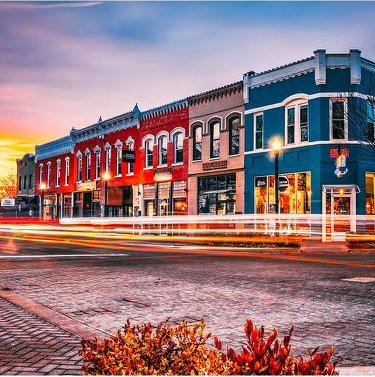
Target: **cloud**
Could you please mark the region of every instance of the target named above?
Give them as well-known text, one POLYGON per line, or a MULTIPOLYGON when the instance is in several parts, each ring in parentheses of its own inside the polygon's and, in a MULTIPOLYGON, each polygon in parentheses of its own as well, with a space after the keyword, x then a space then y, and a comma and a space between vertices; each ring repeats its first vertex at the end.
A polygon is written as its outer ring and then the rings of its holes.
POLYGON ((66 2, 5 2, 0 5, 0 11, 6 11, 6 10, 10 11, 33 10, 61 9, 78 8, 83 8, 95 6, 99 5, 103 3, 102 1, 76 1, 78 2, 71 1, 66 2))

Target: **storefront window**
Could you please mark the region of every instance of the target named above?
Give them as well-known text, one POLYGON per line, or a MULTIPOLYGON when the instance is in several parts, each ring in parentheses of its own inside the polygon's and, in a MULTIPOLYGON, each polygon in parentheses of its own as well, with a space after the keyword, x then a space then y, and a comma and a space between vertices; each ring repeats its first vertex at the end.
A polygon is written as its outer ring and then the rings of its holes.
POLYGON ((366 173, 366 214, 369 215, 375 215, 375 203, 374 199, 375 195, 375 173, 366 173))
MULTIPOLYGON (((280 213, 303 214, 311 213, 311 172, 306 172, 304 173, 296 173, 280 175, 279 178, 279 197, 280 213)), ((275 181, 274 176, 263 176, 261 177, 255 177, 254 185, 255 191, 255 211, 257 214, 268 213, 276 213, 275 202, 275 181)))
POLYGON ((205 177, 200 177, 198 180, 198 186, 199 190, 198 197, 198 214, 223 215, 235 214, 236 192, 236 174, 228 174, 230 175, 225 175, 205 177))

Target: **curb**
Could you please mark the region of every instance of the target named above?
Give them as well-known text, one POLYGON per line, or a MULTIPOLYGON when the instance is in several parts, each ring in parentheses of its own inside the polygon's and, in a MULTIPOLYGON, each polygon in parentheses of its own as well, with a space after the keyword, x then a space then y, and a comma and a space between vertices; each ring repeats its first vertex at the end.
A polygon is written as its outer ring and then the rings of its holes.
POLYGON ((8 291, 0 290, 0 297, 28 312, 35 315, 41 319, 47 321, 72 334, 84 339, 90 339, 109 336, 108 334, 99 330, 92 328, 65 315, 47 307, 39 303, 22 297, 14 293, 8 291))
POLYGON ((375 366, 356 366, 354 367, 337 367, 336 369, 339 373, 339 375, 350 376, 348 375, 352 376, 355 375, 355 376, 359 375, 364 376, 374 376, 375 374, 375 366))

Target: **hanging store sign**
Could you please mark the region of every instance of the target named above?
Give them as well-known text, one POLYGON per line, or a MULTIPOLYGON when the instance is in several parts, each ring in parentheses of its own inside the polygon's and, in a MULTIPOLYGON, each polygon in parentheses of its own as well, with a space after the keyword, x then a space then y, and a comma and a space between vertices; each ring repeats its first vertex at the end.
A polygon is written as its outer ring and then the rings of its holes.
POLYGON ((287 177, 283 176, 279 176, 278 182, 279 182, 278 186, 279 188, 279 192, 282 193, 286 191, 288 189, 289 185, 289 181, 287 177))
POLYGON ((122 156, 122 161, 125 162, 131 163, 135 163, 135 151, 131 150, 124 150, 122 156))
POLYGON ((336 167, 335 172, 334 170, 335 175, 339 178, 343 177, 348 171, 348 169, 346 165, 346 157, 343 152, 342 154, 338 156, 335 163, 336 167))
POLYGON ((213 162, 203 163, 202 168, 203 166, 203 171, 207 171, 214 170, 223 169, 227 168, 227 161, 225 160, 223 161, 217 161, 213 162))
POLYGON ((77 191, 92 191, 96 190, 96 181, 91 181, 89 182, 85 182, 77 183, 77 191))
POLYGON ((349 158, 349 149, 345 148, 341 149, 341 153, 340 153, 339 148, 331 148, 330 150, 329 157, 332 158, 338 158, 340 154, 345 156, 347 158, 349 158))

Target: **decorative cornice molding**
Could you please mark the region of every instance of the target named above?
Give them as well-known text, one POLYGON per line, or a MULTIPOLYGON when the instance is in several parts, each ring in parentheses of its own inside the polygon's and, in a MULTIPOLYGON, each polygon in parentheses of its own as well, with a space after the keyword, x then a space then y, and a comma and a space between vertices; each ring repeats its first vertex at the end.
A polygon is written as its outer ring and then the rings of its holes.
POLYGON ((183 99, 183 100, 176 101, 168 104, 163 105, 159 107, 148 110, 145 111, 141 113, 140 118, 143 121, 156 117, 165 115, 173 112, 182 110, 188 107, 188 103, 187 99, 183 99))

